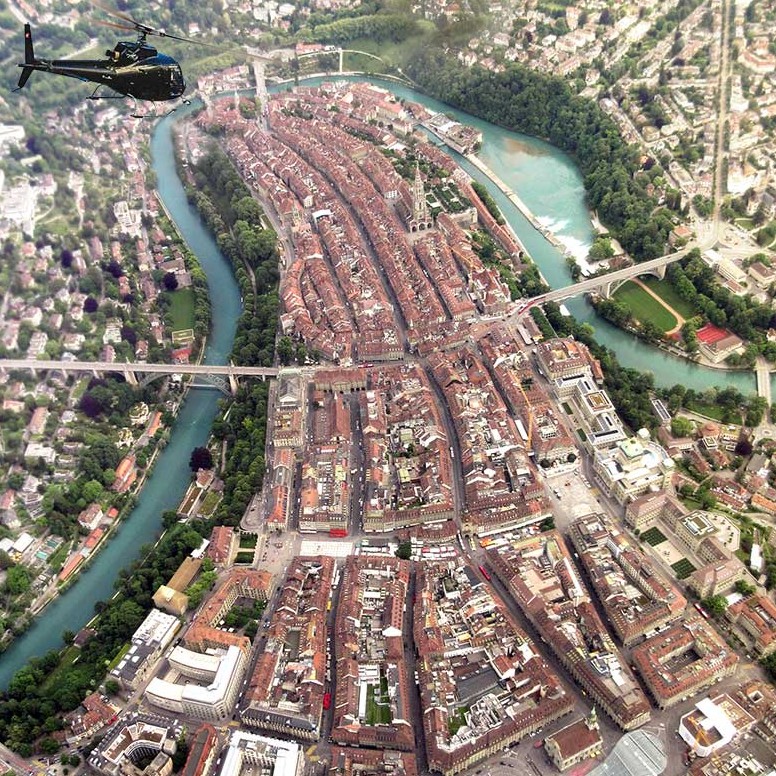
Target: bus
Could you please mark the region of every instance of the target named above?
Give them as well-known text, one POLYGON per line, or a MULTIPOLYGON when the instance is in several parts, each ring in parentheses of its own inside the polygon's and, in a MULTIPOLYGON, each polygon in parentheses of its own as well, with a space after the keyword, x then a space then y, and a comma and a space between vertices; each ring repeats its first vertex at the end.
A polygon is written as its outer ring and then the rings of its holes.
POLYGON ((330 692, 326 692, 323 696, 323 708, 324 710, 328 710, 330 708, 331 704, 331 694, 330 692))
POLYGON ((491 575, 483 565, 479 565, 479 569, 482 574, 485 578, 486 580, 490 581, 491 579, 491 575))
POLYGON ((709 615, 707 611, 698 603, 697 602, 693 604, 695 605, 694 606, 697 610, 703 617, 703 618, 707 620, 709 619, 709 615))

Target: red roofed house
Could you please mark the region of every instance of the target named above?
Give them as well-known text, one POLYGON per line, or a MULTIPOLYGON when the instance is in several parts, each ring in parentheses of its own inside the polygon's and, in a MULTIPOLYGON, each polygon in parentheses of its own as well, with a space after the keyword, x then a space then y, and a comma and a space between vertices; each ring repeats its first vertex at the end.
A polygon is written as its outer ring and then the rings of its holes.
POLYGON ((729 356, 735 353, 742 352, 744 348, 743 340, 731 332, 709 323, 696 332, 701 353, 715 364, 722 362, 729 356))
POLYGON ((588 717, 581 719, 545 738, 544 746, 545 750, 558 769, 562 771, 583 760, 598 756, 602 751, 602 740, 599 730, 595 708, 588 717))
POLYGON ((137 471, 135 465, 136 460, 134 454, 129 454, 120 462, 116 470, 116 478, 113 483, 112 488, 115 492, 122 493, 126 492, 131 486, 137 477, 137 471))

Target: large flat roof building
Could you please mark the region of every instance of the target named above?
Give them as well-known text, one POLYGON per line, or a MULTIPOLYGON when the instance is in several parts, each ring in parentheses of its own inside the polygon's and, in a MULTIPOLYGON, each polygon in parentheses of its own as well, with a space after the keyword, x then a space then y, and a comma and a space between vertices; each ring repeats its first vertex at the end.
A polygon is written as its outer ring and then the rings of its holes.
POLYGON ((134 689, 148 676, 158 658, 171 642, 181 625, 179 618, 153 608, 132 636, 130 648, 111 672, 111 676, 118 680, 125 689, 134 689))
POLYGON ((272 776, 301 776, 304 766, 304 753, 300 746, 294 742, 276 739, 240 730, 231 733, 228 746, 222 757, 223 761, 218 776, 239 776, 243 773, 266 773, 272 776))
POLYGON ((168 711, 215 722, 219 722, 229 718, 239 691, 247 660, 245 654, 239 647, 232 645, 222 654, 205 654, 178 647, 170 654, 170 665, 177 675, 194 681, 170 681, 156 677, 148 684, 144 696, 144 700, 168 711))

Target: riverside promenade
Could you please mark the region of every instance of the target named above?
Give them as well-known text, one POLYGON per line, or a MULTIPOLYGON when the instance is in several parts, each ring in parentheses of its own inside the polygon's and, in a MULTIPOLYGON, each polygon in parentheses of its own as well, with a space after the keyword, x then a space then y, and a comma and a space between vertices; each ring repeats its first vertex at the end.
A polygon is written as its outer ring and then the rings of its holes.
POLYGON ((566 256, 569 255, 567 249, 552 231, 540 223, 534 214, 517 194, 490 168, 474 154, 468 154, 464 157, 482 173, 488 177, 517 208, 533 227, 538 231, 554 246, 566 256))

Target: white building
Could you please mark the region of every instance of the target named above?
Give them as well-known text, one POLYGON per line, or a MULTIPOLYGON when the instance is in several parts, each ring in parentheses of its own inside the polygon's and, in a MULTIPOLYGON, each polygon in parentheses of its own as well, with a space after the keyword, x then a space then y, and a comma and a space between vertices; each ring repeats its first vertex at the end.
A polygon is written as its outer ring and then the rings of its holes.
POLYGON ((169 657, 170 666, 181 676, 203 684, 173 682, 155 677, 148 685, 144 696, 146 701, 172 712, 211 721, 222 721, 229 718, 238 694, 246 665, 246 656, 239 647, 232 645, 224 652, 200 653, 177 646, 169 657))
POLYGON ((720 748, 728 744, 736 734, 737 729, 723 708, 709 698, 705 698, 695 704, 695 709, 680 718, 679 734, 682 739, 698 757, 707 757, 720 748))
POLYGON ((111 676, 120 680, 125 688, 134 689, 150 672, 158 658, 171 642, 181 625, 177 617, 163 612, 158 609, 152 609, 144 621, 133 634, 131 647, 118 664, 111 672, 111 676))
POLYGON ((302 773, 304 764, 303 752, 300 746, 294 742, 280 740, 239 730, 233 733, 229 741, 229 745, 223 758, 223 763, 219 776, 239 776, 247 766, 253 771, 258 771, 276 776, 298 776, 302 773))
POLYGON ((650 441, 646 432, 638 437, 632 437, 620 442, 613 450, 595 450, 594 469, 597 476, 608 493, 623 505, 648 492, 655 492, 667 487, 675 463, 660 445, 650 441))

